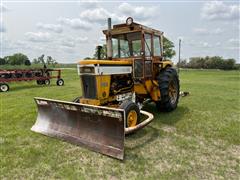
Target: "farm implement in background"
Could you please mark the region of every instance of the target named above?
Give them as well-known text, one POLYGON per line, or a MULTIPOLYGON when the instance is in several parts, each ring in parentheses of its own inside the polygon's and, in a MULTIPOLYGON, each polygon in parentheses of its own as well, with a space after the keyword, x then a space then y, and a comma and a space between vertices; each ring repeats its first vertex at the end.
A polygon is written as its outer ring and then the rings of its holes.
POLYGON ((60 86, 64 85, 64 81, 61 77, 61 70, 59 69, 50 69, 46 67, 45 62, 44 64, 44 68, 32 69, 21 69, 1 70, 0 68, 0 92, 5 92, 9 90, 9 85, 7 84, 11 82, 30 81, 37 81, 35 82, 39 85, 49 85, 51 79, 55 78, 57 79, 56 83, 59 87, 60 86))

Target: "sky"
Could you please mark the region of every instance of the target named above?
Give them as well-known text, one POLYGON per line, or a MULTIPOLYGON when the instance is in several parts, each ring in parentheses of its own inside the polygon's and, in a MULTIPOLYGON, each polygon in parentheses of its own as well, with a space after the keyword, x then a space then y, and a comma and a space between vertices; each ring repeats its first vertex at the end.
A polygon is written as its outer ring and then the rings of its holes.
MULTIPOLYGON (((178 51, 178 40, 182 39, 182 44, 181 59, 188 59, 189 57, 204 56, 221 56, 224 58, 234 58, 240 64, 240 46, 239 41, 240 37, 240 6, 239 1, 191 1, 185 0, 163 1, 104 1, 42 1, 0 0, 0 11, 1 15, 0 22, 0 33, 1 37, 0 44, 0 56, 2 57, 20 52, 26 54, 31 60, 42 55, 51 56, 59 62, 64 63, 75 63, 79 60, 93 55, 96 46, 105 43, 105 41, 102 30, 107 28, 106 22, 108 17, 112 18, 113 24, 120 23, 125 23, 126 18, 130 16, 138 23, 141 23, 164 32, 165 36, 175 44, 175 50, 178 51)), ((178 57, 178 53, 172 60, 176 62, 178 57)))

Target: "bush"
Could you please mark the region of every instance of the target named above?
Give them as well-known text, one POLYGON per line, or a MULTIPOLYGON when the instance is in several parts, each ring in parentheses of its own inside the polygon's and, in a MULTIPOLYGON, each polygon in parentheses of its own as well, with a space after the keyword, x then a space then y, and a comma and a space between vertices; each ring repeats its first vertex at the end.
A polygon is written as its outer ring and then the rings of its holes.
POLYGON ((24 64, 27 66, 30 66, 31 64, 30 60, 26 60, 24 64))
POLYGON ((218 69, 229 70, 236 69, 239 67, 236 65, 236 61, 233 59, 223 59, 223 58, 219 56, 215 56, 211 57, 207 56, 205 57, 191 57, 188 62, 185 60, 184 60, 176 65, 180 66, 178 67, 185 68, 203 69, 218 69))

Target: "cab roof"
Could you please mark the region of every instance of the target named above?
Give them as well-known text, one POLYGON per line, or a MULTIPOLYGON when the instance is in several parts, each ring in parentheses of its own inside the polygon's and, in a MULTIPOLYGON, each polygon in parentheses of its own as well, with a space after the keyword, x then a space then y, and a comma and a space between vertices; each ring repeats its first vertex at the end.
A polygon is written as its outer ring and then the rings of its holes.
MULTIPOLYGON (((147 33, 158 35, 160 36, 164 33, 158 30, 156 30, 146 26, 133 22, 131 25, 127 25, 126 23, 122 24, 119 24, 113 25, 113 27, 110 32, 112 36, 113 35, 121 34, 125 33, 136 32, 143 31, 147 33)), ((103 30, 103 32, 106 36, 108 34, 108 30, 103 30)))

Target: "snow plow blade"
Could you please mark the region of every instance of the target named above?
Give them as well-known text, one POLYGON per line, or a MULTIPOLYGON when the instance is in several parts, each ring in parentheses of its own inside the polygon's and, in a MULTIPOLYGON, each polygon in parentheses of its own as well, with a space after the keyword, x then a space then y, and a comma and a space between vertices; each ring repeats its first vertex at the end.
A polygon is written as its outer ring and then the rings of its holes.
POLYGON ((89 105, 78 103, 69 102, 49 99, 41 98, 34 98, 37 105, 38 110, 38 114, 37 119, 31 130, 35 132, 43 134, 49 136, 59 138, 72 143, 84 146, 94 151, 119 159, 123 160, 124 156, 124 142, 125 136, 124 129, 125 125, 124 114, 124 110, 106 107, 89 105))

